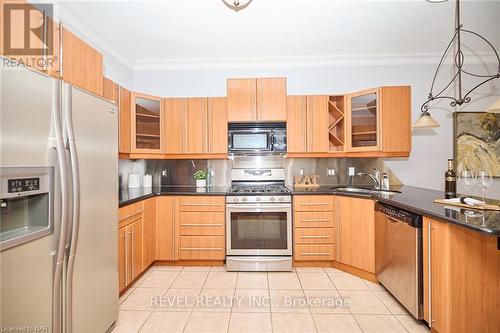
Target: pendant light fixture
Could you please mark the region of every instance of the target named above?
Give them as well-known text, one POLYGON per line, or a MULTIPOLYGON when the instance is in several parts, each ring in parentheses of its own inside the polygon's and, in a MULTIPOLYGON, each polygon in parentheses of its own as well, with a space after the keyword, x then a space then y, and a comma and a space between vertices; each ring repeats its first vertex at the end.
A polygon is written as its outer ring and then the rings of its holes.
MULTIPOLYGON (((421 115, 414 125, 413 128, 426 128, 439 127, 439 125, 431 116, 429 112, 429 103, 436 100, 445 99, 451 100, 450 105, 452 107, 466 103, 470 103, 471 99, 470 94, 478 88, 486 83, 495 79, 500 78, 500 58, 494 46, 482 36, 472 31, 464 29, 460 19, 460 1, 456 0, 456 19, 455 32, 444 52, 434 74, 428 98, 421 106, 421 115), (462 34, 471 35, 478 38, 487 44, 492 50, 495 55, 498 62, 497 73, 491 75, 477 74, 469 72, 463 68, 465 57, 462 49, 461 40, 462 34), (454 61, 454 74, 452 79, 446 84, 444 88, 437 93, 434 93, 435 84, 437 76, 450 49, 454 44, 456 48, 453 59, 454 61), (462 82, 464 75, 483 79, 483 81, 476 85, 471 89, 464 93, 462 87, 462 82), (447 96, 443 93, 456 81, 457 83, 458 96, 447 96)), ((489 109, 498 110, 499 108, 498 101, 489 109)))
POLYGON ((249 6, 249 4, 254 0, 241 0, 243 1, 237 0, 222 0, 225 5, 229 8, 235 11, 239 11, 249 6))

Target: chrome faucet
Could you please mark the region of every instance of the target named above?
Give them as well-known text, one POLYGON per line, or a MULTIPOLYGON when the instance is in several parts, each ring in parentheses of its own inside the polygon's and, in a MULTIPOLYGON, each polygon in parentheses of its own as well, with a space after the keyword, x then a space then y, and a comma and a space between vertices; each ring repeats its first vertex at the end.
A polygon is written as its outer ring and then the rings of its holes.
POLYGON ((380 189, 380 181, 373 175, 365 172, 361 172, 357 174, 358 177, 365 176, 367 176, 373 180, 374 188, 376 189, 380 189))

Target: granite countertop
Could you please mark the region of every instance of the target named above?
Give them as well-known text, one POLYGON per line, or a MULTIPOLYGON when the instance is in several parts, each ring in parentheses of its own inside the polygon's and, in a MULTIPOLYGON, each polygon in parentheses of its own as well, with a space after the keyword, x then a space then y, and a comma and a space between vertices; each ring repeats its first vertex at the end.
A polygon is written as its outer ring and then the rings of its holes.
POLYGON ((204 188, 199 188, 191 186, 154 186, 151 188, 123 189, 119 192, 119 208, 148 198, 161 195, 225 195, 229 187, 221 186, 216 186, 204 188))
MULTIPOLYGON (((351 193, 341 192, 336 189, 340 185, 326 185, 311 189, 296 189, 289 187, 293 195, 331 195, 333 194, 357 197, 372 198, 379 201, 405 210, 440 220, 449 222, 475 231, 494 236, 500 236, 500 212, 490 211, 474 211, 452 206, 446 206, 433 203, 433 199, 444 198, 444 192, 411 186, 391 186, 391 190, 401 191, 401 193, 390 195, 380 193, 376 194, 351 193)), ((229 187, 221 186, 199 188, 188 186, 159 186, 149 188, 127 189, 121 190, 119 194, 119 208, 154 196, 163 195, 225 195, 229 187)), ((496 200, 487 200, 488 203, 500 205, 500 201, 496 200)))
MULTIPOLYGON (((444 198, 444 192, 411 186, 393 186, 389 189, 402 192, 394 195, 380 194, 366 194, 339 192, 335 189, 336 185, 323 186, 313 189, 295 189, 291 186, 290 189, 294 195, 310 195, 332 194, 372 198, 381 202, 412 212, 465 227, 469 229, 490 235, 500 236, 500 212, 492 211, 487 211, 469 210, 458 207, 441 205, 433 203, 434 200, 444 198)), ((500 205, 500 201, 487 199, 487 203, 500 205)))

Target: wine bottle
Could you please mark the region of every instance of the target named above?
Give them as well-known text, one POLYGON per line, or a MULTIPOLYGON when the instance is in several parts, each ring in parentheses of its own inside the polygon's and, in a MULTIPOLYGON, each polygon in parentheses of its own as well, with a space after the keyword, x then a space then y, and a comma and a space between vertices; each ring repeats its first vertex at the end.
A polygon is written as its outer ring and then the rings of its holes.
POLYGON ((453 159, 448 159, 448 169, 445 173, 445 198, 452 198, 456 197, 456 176, 455 172, 453 168, 453 159))

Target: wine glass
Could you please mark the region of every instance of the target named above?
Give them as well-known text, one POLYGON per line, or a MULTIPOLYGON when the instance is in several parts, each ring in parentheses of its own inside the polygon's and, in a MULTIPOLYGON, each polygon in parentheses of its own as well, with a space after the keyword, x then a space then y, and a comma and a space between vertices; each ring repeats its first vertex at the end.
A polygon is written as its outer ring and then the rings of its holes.
POLYGON ((485 192, 488 188, 493 183, 493 179, 491 175, 488 171, 484 170, 482 170, 478 172, 477 179, 482 192, 482 200, 485 201, 485 192))
POLYGON ((466 197, 469 196, 471 187, 475 184, 476 181, 474 172, 470 170, 462 170, 459 175, 459 179, 464 188, 466 197))

